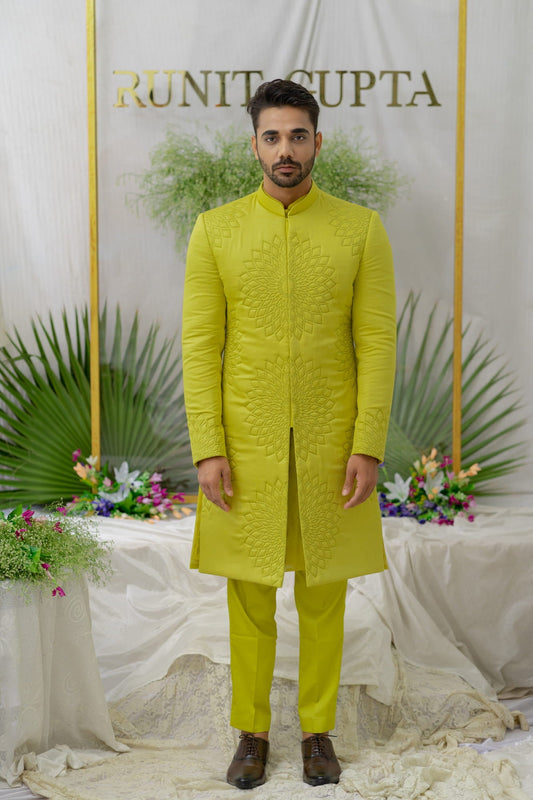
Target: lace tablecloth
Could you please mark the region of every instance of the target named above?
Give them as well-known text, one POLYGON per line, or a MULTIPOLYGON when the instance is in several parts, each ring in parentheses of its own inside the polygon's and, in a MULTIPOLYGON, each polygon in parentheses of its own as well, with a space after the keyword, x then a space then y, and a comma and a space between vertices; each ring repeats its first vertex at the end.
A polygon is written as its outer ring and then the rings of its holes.
POLYGON ((63 585, 67 596, 53 598, 50 591, 31 588, 27 597, 21 594, 19 585, 7 582, 0 583, 0 776, 12 784, 25 767, 56 765, 51 770, 59 773, 67 763, 80 766, 86 763, 85 751, 97 749, 100 758, 128 749, 116 741, 103 691, 92 638, 87 587, 84 581, 72 580, 63 585))

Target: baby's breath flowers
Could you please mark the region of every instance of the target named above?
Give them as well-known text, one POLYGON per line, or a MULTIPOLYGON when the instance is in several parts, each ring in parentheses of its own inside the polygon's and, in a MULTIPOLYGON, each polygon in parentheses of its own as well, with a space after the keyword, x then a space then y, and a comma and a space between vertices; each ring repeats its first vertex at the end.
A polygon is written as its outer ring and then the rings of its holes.
POLYGON ((53 596, 64 597, 65 592, 61 584, 66 579, 84 574, 95 583, 101 583, 111 574, 110 559, 110 545, 98 538, 95 531, 91 530, 86 519, 67 517, 66 507, 59 507, 53 512, 44 516, 37 516, 33 510, 19 506, 7 514, 0 512, 0 580, 21 582, 22 588, 35 584, 48 585, 53 596))
POLYGON ((477 463, 465 470, 461 469, 457 476, 451 468, 452 460, 448 455, 439 459, 436 447, 427 455, 423 455, 413 463, 410 476, 405 480, 396 472, 394 482, 385 482, 384 487, 388 490, 379 494, 382 516, 402 516, 415 518, 420 523, 432 522, 442 525, 453 525, 455 517, 464 517, 471 521, 475 520, 472 511, 475 504, 469 479, 473 477, 482 469, 477 463))

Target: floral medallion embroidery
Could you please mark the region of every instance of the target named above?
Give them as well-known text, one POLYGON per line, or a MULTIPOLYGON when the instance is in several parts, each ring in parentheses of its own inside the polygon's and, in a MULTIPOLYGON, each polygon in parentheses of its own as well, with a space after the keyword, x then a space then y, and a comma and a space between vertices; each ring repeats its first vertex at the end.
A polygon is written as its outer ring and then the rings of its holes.
POLYGON ((263 241, 260 249, 253 250, 251 259, 245 262, 245 270, 242 275, 243 302, 250 316, 267 336, 274 335, 279 341, 290 333, 300 340, 304 332, 311 333, 314 325, 322 322, 324 313, 328 311, 333 298, 334 280, 334 269, 330 265, 330 257, 323 253, 321 246, 312 244, 309 240, 301 240, 295 235, 290 240, 288 251, 288 264, 285 243, 278 235, 269 242, 263 241))
POLYGON ((289 411, 290 386, 289 379, 289 363, 278 356, 275 361, 266 361, 264 367, 256 369, 256 376, 251 382, 246 405, 249 412, 246 421, 250 426, 250 433, 256 437, 258 444, 265 448, 267 455, 275 454, 278 461, 288 459, 289 411), (287 432, 286 436, 279 435, 282 430, 287 432))
POLYGON ((322 375, 321 369, 315 366, 313 361, 306 362, 299 356, 294 361, 291 368, 291 375, 293 416, 297 441, 296 454, 299 459, 305 461, 311 453, 317 453, 318 445, 326 442, 327 435, 331 430, 331 422, 333 418, 333 408, 334 404, 331 398, 331 389, 328 385, 328 379, 322 375))
POLYGON ((290 238, 289 249, 289 288, 291 333, 300 340, 304 332, 311 333, 315 324, 320 324, 331 303, 335 284, 333 279, 334 270, 330 263, 330 256, 324 254, 320 245, 312 245, 309 239, 301 241, 296 235, 290 238))
POLYGON ((274 334, 279 341, 288 333, 287 329, 288 313, 286 297, 287 292, 286 287, 285 245, 280 237, 276 235, 271 242, 263 241, 260 249, 252 250, 252 259, 245 262, 245 270, 242 275, 243 287, 243 302, 248 311, 250 318, 256 321, 257 326, 263 328, 267 336, 274 334))
POLYGON ((335 230, 335 235, 340 238, 342 246, 351 247, 353 257, 358 259, 364 245, 370 220, 371 213, 368 209, 366 214, 358 214, 351 210, 333 206, 330 210, 329 215, 330 217, 329 222, 335 230))
POLYGON ((284 570, 286 525, 283 516, 282 510, 287 508, 287 487, 277 478, 273 483, 265 482, 262 490, 255 493, 255 498, 247 504, 248 511, 244 514, 245 521, 243 529, 246 534, 244 543, 255 566, 260 569, 264 577, 273 577, 282 574, 284 570))
POLYGON ((387 430, 385 415, 382 409, 377 408, 375 409, 369 409, 359 414, 356 420, 354 439, 356 447, 361 447, 361 452, 368 453, 378 456, 384 453, 385 449, 387 430))
POLYGON ((195 463, 203 458, 219 455, 224 455, 226 451, 224 430, 220 421, 210 414, 189 414, 187 419, 191 444, 193 452, 193 458, 195 463))
POLYGON ((240 198, 239 200, 216 208, 204 214, 204 218, 206 229, 211 245, 216 248, 222 247, 224 240, 230 238, 236 229, 240 228, 241 222, 241 218, 246 214, 248 207, 248 202, 246 198, 240 198))
POLYGON ((306 568, 313 577, 317 576, 320 571, 325 569, 333 554, 340 525, 340 502, 333 492, 328 489, 328 485, 317 476, 304 470, 298 472, 298 487, 300 515, 306 568))

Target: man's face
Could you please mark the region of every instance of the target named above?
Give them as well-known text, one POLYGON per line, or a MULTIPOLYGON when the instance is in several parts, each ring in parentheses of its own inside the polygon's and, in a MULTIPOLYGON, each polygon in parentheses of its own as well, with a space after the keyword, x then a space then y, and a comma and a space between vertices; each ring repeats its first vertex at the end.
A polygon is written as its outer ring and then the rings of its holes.
POLYGON ((322 139, 321 133, 315 134, 311 120, 306 110, 291 106, 265 108, 259 113, 256 135, 252 137, 252 148, 263 169, 266 178, 279 187, 290 188, 298 186, 310 175, 316 156, 320 150, 322 139))

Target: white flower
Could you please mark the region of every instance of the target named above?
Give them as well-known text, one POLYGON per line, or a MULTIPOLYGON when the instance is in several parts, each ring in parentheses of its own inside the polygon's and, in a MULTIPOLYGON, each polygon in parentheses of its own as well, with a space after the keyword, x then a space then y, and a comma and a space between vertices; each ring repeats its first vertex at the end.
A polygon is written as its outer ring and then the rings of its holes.
POLYGON ((98 496, 111 502, 115 504, 122 502, 129 494, 129 488, 126 484, 122 484, 117 491, 111 493, 100 490, 98 496))
POLYGON ((432 496, 432 499, 438 495, 441 491, 443 487, 445 480, 444 474, 441 470, 434 475, 427 474, 425 480, 425 487, 428 497, 432 496))
POLYGON ((412 479, 410 476, 407 480, 403 480, 399 474, 395 472, 395 477, 394 482, 384 482, 384 486, 389 490, 386 495, 387 499, 392 501, 397 500, 402 503, 408 499, 409 495, 409 489, 412 479))
POLYGON ((128 462, 124 461, 118 469, 119 470, 115 470, 115 479, 117 483, 124 484, 128 487, 140 485, 138 481, 136 484, 136 478, 140 475, 140 471, 136 470, 130 473, 129 470, 128 462))
POLYGON ((88 457, 87 456, 86 462, 92 466, 93 467, 95 467, 98 461, 98 456, 94 456, 92 455, 88 457))

